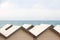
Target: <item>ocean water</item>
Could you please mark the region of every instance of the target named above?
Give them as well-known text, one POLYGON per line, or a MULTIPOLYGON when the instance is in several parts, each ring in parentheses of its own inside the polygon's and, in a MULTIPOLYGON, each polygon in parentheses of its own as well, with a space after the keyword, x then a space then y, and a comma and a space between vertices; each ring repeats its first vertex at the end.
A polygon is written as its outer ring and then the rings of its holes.
POLYGON ((10 24, 17 25, 29 24, 37 25, 42 24, 47 24, 56 25, 60 25, 60 21, 0 21, 0 27, 2 27, 6 24, 10 24))

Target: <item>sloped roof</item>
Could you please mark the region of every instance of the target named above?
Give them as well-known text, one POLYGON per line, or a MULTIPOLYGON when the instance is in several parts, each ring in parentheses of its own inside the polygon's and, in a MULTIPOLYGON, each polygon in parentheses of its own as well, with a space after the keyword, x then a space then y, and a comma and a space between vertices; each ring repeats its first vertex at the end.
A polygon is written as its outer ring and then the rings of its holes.
POLYGON ((35 36, 37 36, 48 28, 51 26, 47 24, 40 24, 42 25, 37 25, 35 26, 31 29, 28 31, 31 33, 35 36))
MULTIPOLYGON (((30 29, 29 28, 33 26, 30 24, 25 24, 21 26, 14 25, 8 24, 7 24, 0 29, 0 33, 4 36, 7 37, 14 33, 15 32, 17 32, 15 31, 21 28, 21 27, 28 31, 28 32, 36 37, 43 32, 50 27, 52 26, 48 24, 43 24, 37 25, 30 29), (27 30, 28 29, 30 30, 27 30)), ((53 28, 52 29, 56 30, 60 35, 60 25, 58 25, 53 28)))

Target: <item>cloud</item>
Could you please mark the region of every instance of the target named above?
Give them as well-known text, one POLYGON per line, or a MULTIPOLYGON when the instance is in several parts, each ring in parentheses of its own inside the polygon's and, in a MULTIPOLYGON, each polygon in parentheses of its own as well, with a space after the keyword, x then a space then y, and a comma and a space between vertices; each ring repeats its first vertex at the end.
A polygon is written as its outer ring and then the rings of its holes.
POLYGON ((15 8, 17 6, 18 7, 16 4, 9 1, 4 1, 6 2, 1 3, 0 14, 0 20, 60 20, 60 8, 59 10, 51 9, 50 9, 46 6, 40 3, 37 3, 32 6, 32 8, 17 8, 19 9, 15 8))
POLYGON ((8 1, 7 1, 0 3, 0 8, 4 9, 13 8, 16 6, 15 4, 8 1))
POLYGON ((0 20, 60 20, 60 14, 59 16, 60 12, 59 10, 51 10, 41 9, 43 10, 39 9, 14 9, 12 10, 0 10, 1 11, 0 14, 0 20))

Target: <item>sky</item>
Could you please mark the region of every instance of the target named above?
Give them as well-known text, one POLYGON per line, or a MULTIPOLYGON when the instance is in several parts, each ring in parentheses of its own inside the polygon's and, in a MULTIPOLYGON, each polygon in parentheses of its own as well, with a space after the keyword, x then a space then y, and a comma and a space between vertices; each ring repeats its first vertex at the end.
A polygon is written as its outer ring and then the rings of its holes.
POLYGON ((0 0, 0 20, 60 20, 60 0, 0 0))

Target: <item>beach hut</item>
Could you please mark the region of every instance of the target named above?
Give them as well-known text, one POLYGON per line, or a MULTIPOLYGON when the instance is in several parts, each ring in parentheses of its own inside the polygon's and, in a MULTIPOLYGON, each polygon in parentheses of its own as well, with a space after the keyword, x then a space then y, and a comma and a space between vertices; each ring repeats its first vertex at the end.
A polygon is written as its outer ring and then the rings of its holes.
POLYGON ((59 34, 60 31, 56 29, 60 26, 53 27, 55 26, 52 25, 44 24, 33 26, 34 25, 29 25, 25 24, 21 26, 11 25, 12 24, 8 24, 4 26, 0 29, 1 34, 0 32, 0 40, 60 40, 60 32, 59 34), (12 29, 12 30, 11 31, 11 29, 12 29), (7 30, 8 30, 8 31, 7 32, 7 30), (57 30, 57 31, 56 32, 56 30, 57 30))

